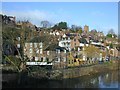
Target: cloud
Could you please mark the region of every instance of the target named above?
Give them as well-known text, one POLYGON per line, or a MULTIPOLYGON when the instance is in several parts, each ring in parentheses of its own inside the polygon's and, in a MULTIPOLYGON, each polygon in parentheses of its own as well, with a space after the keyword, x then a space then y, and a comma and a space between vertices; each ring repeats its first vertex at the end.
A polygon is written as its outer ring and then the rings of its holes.
POLYGON ((51 20, 52 16, 53 18, 54 16, 55 15, 50 13, 37 10, 32 10, 34 11, 30 10, 32 11, 13 11, 9 12, 3 11, 3 14, 15 16, 17 20, 28 20, 35 24, 40 25, 40 21, 45 20, 51 20), (47 16, 50 15, 49 17, 47 16))
POLYGON ((70 17, 66 14, 65 14, 63 10, 61 10, 63 11, 59 10, 56 12, 41 11, 39 10, 30 10, 26 11, 11 11, 9 12, 3 11, 3 14, 14 16, 15 16, 17 20, 28 20, 32 22, 34 24, 38 26, 40 26, 40 22, 43 20, 47 20, 51 22, 52 23, 56 23, 62 21, 66 21, 70 19, 70 17))

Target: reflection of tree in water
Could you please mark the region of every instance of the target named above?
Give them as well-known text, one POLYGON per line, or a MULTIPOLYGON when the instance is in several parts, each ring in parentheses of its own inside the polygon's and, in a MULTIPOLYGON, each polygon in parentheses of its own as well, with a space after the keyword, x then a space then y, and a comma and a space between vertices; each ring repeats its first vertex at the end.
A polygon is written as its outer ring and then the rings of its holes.
POLYGON ((104 75, 103 80, 102 80, 104 85, 106 86, 110 86, 110 82, 112 81, 111 79, 111 75, 112 76, 110 72, 108 75, 108 73, 104 75))
POLYGON ((118 77, 119 71, 113 71, 112 76, 112 82, 114 83, 118 82, 119 76, 118 77))
POLYGON ((110 87, 112 84, 117 82, 118 80, 118 72, 114 71, 116 72, 113 71, 112 72, 106 73, 102 73, 94 75, 87 76, 83 76, 79 78, 69 79, 63 80, 63 87, 70 88, 98 88, 103 86, 108 87, 110 87))
POLYGON ((103 75, 105 76, 101 75, 101 81, 103 81, 99 83, 103 83, 104 86, 110 87, 112 83, 113 84, 114 83, 118 83, 118 72, 117 71, 114 71, 110 72, 103 75))
POLYGON ((63 87, 72 88, 97 88, 99 84, 98 79, 98 75, 93 75, 91 76, 84 76, 79 78, 69 79, 63 80, 63 87))
POLYGON ((63 87, 68 88, 75 88, 75 85, 79 83, 80 83, 78 78, 73 78, 75 79, 67 79, 63 80, 63 87))
POLYGON ((113 72, 106 73, 102 73, 94 75, 84 76, 83 76, 79 78, 68 79, 60 80, 48 80, 44 79, 46 80, 41 80, 33 78, 27 78, 27 83, 21 85, 23 86, 20 87, 27 87, 32 88, 30 87, 41 88, 83 88, 83 90, 86 90, 86 88, 96 88, 95 90, 97 90, 97 88, 101 88, 110 87, 112 86, 113 87, 117 87, 116 86, 116 82, 118 81, 118 72, 111 71, 113 72), (114 86, 112 85, 115 85, 115 86, 114 86))

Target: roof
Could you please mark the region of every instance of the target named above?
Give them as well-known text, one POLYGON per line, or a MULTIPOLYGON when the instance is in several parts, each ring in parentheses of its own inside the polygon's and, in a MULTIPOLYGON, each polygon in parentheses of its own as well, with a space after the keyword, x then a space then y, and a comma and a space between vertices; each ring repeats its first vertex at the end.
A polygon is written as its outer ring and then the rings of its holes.
POLYGON ((32 39, 31 38, 30 42, 37 42, 35 43, 43 42, 42 38, 38 37, 36 37, 32 39))
POLYGON ((56 51, 57 48, 58 50, 63 51, 67 49, 63 47, 61 47, 59 46, 54 44, 55 45, 51 45, 46 48, 45 51, 49 51, 47 50, 52 51, 56 51))
POLYGON ((72 36, 76 36, 76 34, 67 33, 66 36, 70 36, 68 37, 72 36))
POLYGON ((87 40, 84 38, 80 38, 79 41, 81 43, 88 44, 87 40))

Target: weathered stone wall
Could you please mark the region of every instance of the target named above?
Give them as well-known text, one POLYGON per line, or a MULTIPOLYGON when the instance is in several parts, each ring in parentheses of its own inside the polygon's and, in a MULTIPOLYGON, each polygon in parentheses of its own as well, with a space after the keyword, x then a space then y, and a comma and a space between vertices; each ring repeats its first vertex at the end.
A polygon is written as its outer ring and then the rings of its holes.
POLYGON ((118 61, 114 61, 116 62, 108 63, 100 64, 86 67, 73 68, 61 70, 61 71, 63 74, 63 78, 72 78, 81 76, 93 74, 97 73, 104 72, 112 70, 116 70, 120 69, 120 67, 117 65, 119 65, 118 61))

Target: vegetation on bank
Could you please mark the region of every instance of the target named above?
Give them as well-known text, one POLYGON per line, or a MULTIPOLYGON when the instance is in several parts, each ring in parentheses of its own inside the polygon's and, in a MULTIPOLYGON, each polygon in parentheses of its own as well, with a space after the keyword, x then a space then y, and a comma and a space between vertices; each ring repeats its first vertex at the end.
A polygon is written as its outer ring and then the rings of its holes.
MULTIPOLYGON (((118 64, 120 63, 120 60, 113 60, 113 61, 111 60, 110 62, 106 62, 99 64, 91 65, 87 65, 79 67, 75 67, 63 69, 55 70, 49 70, 44 68, 38 67, 40 66, 35 67, 31 67, 31 72, 26 74, 28 75, 26 76, 35 78, 40 79, 49 79, 60 80, 66 78, 70 78, 79 77, 81 76, 94 74, 99 73, 105 72, 113 70, 118 70, 118 66, 120 68, 118 64), (78 74, 75 73, 77 72, 78 74)), ((9 68, 3 67, 3 70, 15 72, 18 73, 14 70, 16 69, 12 66, 6 66, 9 68)))

